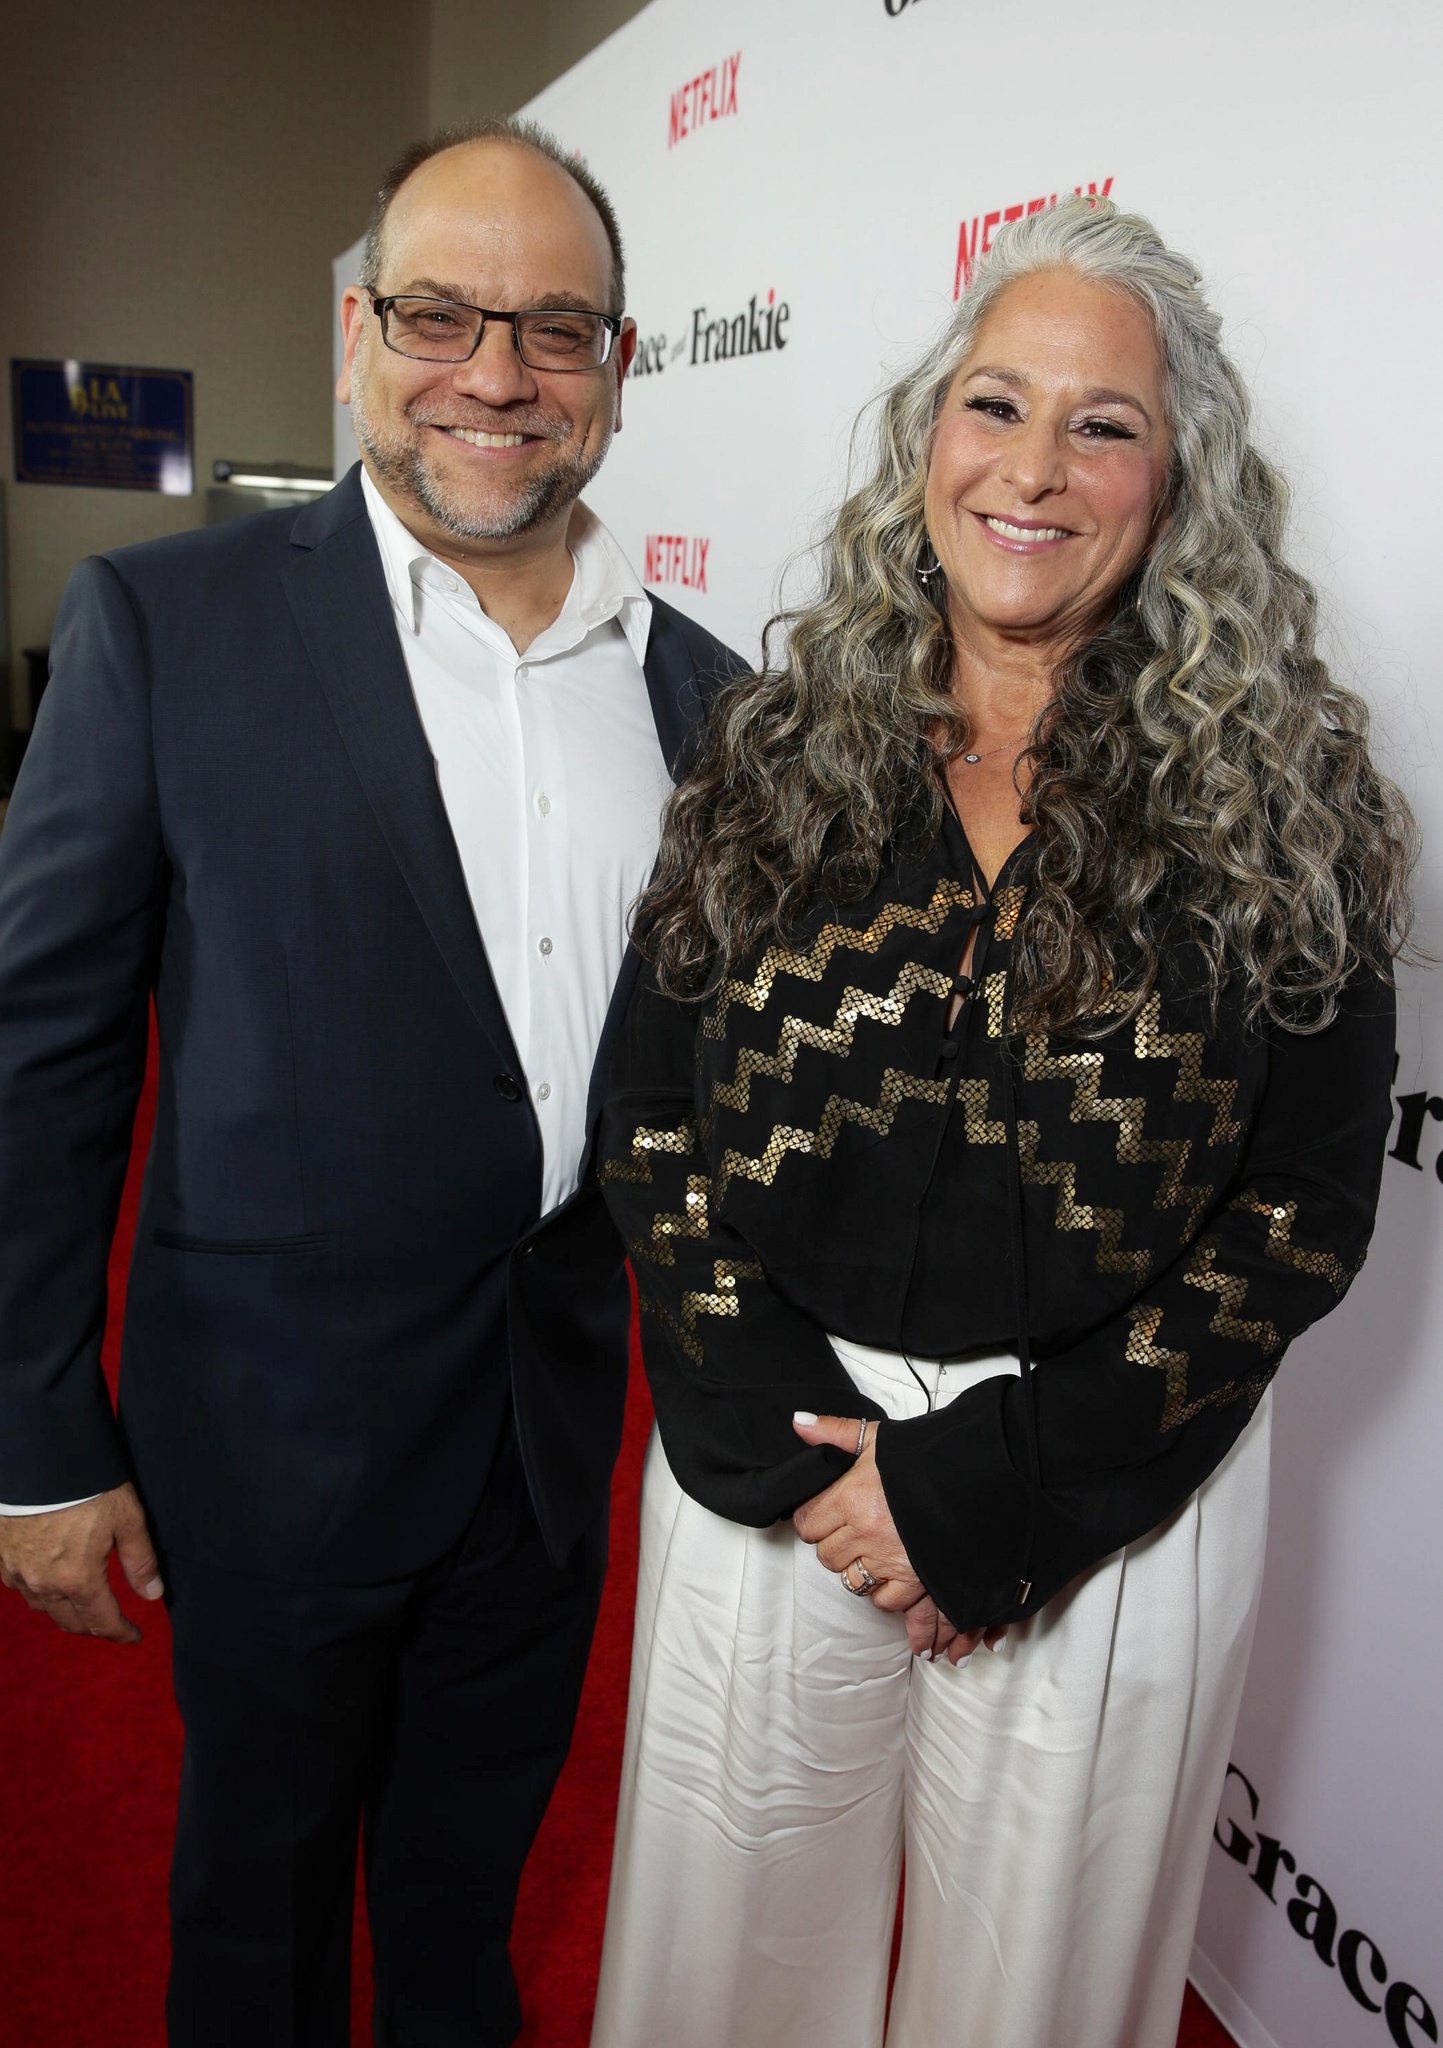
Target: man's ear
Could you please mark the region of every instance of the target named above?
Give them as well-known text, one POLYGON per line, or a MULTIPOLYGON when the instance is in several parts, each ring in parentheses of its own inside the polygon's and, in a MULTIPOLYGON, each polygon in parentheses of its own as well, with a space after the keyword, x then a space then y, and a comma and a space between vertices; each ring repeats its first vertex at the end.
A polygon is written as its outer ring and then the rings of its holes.
POLYGON ((340 403, 350 403, 354 359, 363 333, 367 306, 364 291, 358 286, 353 285, 345 288, 340 305, 340 322, 344 345, 343 364, 336 383, 335 396, 340 403))
POLYGON ((614 431, 619 432, 622 426, 622 397, 625 380, 638 343, 638 334, 635 321, 628 316, 624 321, 613 351, 613 357, 616 363, 617 396, 614 431))

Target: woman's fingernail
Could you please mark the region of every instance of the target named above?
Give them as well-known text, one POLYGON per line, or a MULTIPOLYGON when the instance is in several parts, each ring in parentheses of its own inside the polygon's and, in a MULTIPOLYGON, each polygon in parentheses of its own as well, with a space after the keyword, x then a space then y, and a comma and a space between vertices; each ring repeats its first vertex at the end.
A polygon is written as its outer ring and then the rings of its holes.
POLYGON ((934 1652, 931 1648, 921 1650, 918 1654, 922 1661, 933 1661, 934 1652))
POLYGON ((960 1669, 965 1667, 972 1659, 972 1653, 970 1653, 955 1660, 955 1664, 954 1668, 960 1669))
POLYGON ((999 1637, 994 1641, 988 1643, 987 1647, 994 1652, 1000 1651, 1006 1640, 1005 1635, 999 1637))
POLYGON ((794 1424, 807 1425, 815 1425, 818 1420, 818 1414, 806 1411, 794 1411, 793 1418, 794 1424))

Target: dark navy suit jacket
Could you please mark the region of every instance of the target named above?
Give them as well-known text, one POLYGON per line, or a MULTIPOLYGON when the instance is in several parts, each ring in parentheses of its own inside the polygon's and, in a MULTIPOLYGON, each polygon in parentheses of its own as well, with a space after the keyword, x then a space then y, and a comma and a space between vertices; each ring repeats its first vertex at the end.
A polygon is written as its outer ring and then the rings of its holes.
MULTIPOLYGON (((532 1495, 550 1548, 561 1557, 602 1506, 621 1428, 629 1302, 622 1247, 589 1174, 566 1205, 541 1221, 541 1145, 410 687, 356 470, 323 501, 89 559, 75 573, 56 624, 50 681, 0 845, 0 1501, 79 1498, 136 1476, 163 1548, 254 1572, 337 1583, 405 1576, 457 1537, 477 1503, 511 1392, 532 1495), (143 1066, 152 991, 159 1025, 160 1094, 130 1281, 117 1423, 100 1372, 106 1266, 143 1066)), ((700 628, 655 598, 645 675, 664 754, 675 765, 712 681, 740 664, 700 628)), ((594 1131, 613 1039, 637 965, 628 955, 597 1058, 587 1119, 594 1131)))

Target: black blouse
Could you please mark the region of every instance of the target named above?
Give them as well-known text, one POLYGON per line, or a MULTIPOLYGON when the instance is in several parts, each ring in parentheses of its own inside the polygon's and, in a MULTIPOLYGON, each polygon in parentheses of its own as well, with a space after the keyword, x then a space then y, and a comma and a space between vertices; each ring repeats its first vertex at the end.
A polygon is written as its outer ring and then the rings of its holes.
POLYGON ((927 853, 894 856, 865 900, 816 909, 790 944, 774 944, 704 1004, 673 1001, 642 977, 618 1048, 602 1133, 601 1184, 631 1252, 641 1297, 644 1352, 667 1456, 683 1488, 718 1514, 760 1527, 788 1514, 851 1463, 841 1451, 804 1446, 790 1427, 793 1410, 878 1415, 848 1378, 826 1337, 945 1360, 1020 1349, 1033 1371, 987 1378, 940 1411, 881 1428, 876 1457, 889 1505, 917 1574, 959 1628, 1022 1617, 1099 1558, 1152 1529, 1214 1470, 1252 1413, 1291 1338, 1334 1306, 1360 1266, 1370 1237, 1391 1110, 1393 992, 1373 973, 1355 975, 1334 1024, 1312 1035, 1247 1025, 1226 1003, 1214 1024, 1196 945, 1181 937, 1165 950, 1160 986, 1136 1017, 1100 1040, 1009 1033, 1011 937, 1025 899, 1031 848, 1023 842, 987 893, 951 813, 927 853), (970 980, 957 973, 973 925, 978 935, 970 980))

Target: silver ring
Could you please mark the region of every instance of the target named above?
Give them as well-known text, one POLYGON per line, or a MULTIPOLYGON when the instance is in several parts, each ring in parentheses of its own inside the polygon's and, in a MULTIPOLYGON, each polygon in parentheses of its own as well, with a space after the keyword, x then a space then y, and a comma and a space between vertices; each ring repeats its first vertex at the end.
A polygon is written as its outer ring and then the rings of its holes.
POLYGON ((860 1457, 865 1449, 866 1439, 867 1422, 864 1418, 860 1424, 859 1439, 854 1456, 860 1457))
POLYGON ((864 1597, 880 1585, 881 1581, 871 1575, 860 1558, 857 1558, 839 1574, 841 1583, 848 1592, 858 1597, 864 1597), (849 1575, 853 1570, 860 1575, 860 1584, 853 1584, 849 1575))

